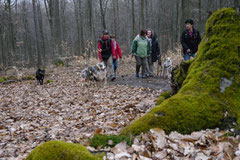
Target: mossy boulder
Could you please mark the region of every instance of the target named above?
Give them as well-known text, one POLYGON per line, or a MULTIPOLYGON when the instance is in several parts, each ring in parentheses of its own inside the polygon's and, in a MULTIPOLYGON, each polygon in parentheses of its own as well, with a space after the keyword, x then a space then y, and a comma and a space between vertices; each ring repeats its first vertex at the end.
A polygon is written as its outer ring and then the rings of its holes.
POLYGON ((223 124, 224 119, 236 119, 237 124, 240 124, 240 53, 239 49, 240 43, 240 16, 238 16, 235 10, 231 8, 225 8, 212 14, 212 15, 207 22, 205 35, 199 47, 199 50, 195 59, 188 70, 187 76, 183 82, 181 88, 178 93, 162 102, 161 104, 155 107, 148 113, 133 122, 133 123, 122 130, 121 135, 127 135, 129 134, 136 135, 142 132, 147 132, 149 129, 158 127, 164 129, 168 134, 172 131, 177 131, 183 134, 186 134, 203 129, 221 127, 223 124))
POLYGON ((102 156, 95 156, 90 153, 85 147, 79 144, 68 143, 60 141, 51 141, 44 143, 37 147, 30 153, 26 159, 27 160, 101 160, 102 158, 102 156))
POLYGON ((157 105, 159 105, 164 101, 172 96, 172 95, 171 91, 167 91, 162 93, 161 93, 157 101, 157 105))

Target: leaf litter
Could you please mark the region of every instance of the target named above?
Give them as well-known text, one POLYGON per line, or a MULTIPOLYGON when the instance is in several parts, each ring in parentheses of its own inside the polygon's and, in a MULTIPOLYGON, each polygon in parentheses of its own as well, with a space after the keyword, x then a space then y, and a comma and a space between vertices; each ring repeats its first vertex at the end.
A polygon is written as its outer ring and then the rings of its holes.
MULTIPOLYGON (((141 116, 155 106, 158 95, 163 91, 160 89, 156 90, 147 88, 133 86, 121 85, 114 83, 104 86, 92 85, 87 82, 83 82, 80 76, 80 72, 83 66, 49 68, 45 79, 51 79, 53 83, 46 83, 42 86, 37 85, 35 81, 26 81, 4 85, 0 85, 0 159, 25 159, 29 152, 38 145, 49 140, 61 140, 76 143, 80 143, 87 146, 89 145, 88 138, 92 137, 95 133, 110 134, 117 134, 133 120, 141 116)), ((125 73, 127 72, 130 74, 135 72, 124 66, 125 70, 118 69, 125 73)))

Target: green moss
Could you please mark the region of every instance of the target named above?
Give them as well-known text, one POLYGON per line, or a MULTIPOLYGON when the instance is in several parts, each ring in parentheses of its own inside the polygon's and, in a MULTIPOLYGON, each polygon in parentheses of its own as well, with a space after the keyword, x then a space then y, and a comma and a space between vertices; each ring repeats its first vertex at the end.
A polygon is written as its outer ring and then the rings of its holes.
POLYGON ((59 61, 55 62, 56 67, 63 67, 64 66, 64 62, 61 60, 57 60, 59 61))
POLYGON ((2 76, 1 78, 0 76, 0 83, 4 82, 8 80, 9 80, 6 76, 2 76))
POLYGON ((91 146, 96 148, 100 146, 102 148, 106 147, 107 146, 113 147, 119 143, 125 141, 126 141, 129 146, 130 144, 131 146, 132 142, 129 136, 125 136, 109 135, 103 135, 97 134, 90 140, 90 144, 91 146), (108 142, 110 140, 112 140, 112 145, 109 145, 108 142))
POLYGON ((171 91, 169 91, 161 93, 157 101, 157 105, 160 105, 162 102, 171 97, 171 91))
POLYGON ((135 121, 121 132, 121 135, 136 135, 142 132, 147 132, 149 129, 157 127, 164 129, 168 133, 172 131, 177 131, 184 134, 203 129, 220 127, 221 128, 225 113, 228 112, 229 116, 237 119, 237 123, 240 124, 240 54, 238 50, 240 39, 240 18, 232 8, 226 8, 213 13, 212 15, 208 20, 206 26, 206 33, 199 47, 199 50, 195 59, 189 67, 187 76, 182 83, 182 87, 178 93, 164 101, 160 105, 155 107, 148 113, 135 121), (232 84, 226 88, 224 92, 221 92, 220 85, 223 78, 232 79, 232 84))
POLYGON ((55 81, 51 80, 47 80, 46 83, 53 83, 55 81))
POLYGON ((22 77, 22 80, 35 80, 35 76, 33 75, 30 75, 22 77))
POLYGON ((95 156, 90 153, 85 147, 79 144, 68 143, 59 141, 49 141, 37 147, 30 153, 26 159, 27 160, 98 160, 102 159, 102 156, 95 156))

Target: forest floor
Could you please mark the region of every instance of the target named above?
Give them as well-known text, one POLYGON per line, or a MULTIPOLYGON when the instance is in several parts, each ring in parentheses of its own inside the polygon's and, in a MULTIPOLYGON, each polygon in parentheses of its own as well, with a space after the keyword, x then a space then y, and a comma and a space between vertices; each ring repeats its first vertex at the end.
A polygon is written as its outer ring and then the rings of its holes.
MULTIPOLYGON (((35 80, 8 84, 0 85, 0 160, 10 160, 14 159, 19 160, 23 159, 38 145, 46 141, 53 140, 60 140, 82 144, 88 146, 89 144, 88 139, 96 133, 113 134, 118 134, 123 128, 131 123, 135 119, 141 116, 150 110, 156 103, 158 97, 161 92, 169 90, 170 86, 167 79, 157 77, 145 79, 135 77, 135 62, 129 58, 119 63, 118 76, 114 82, 110 82, 105 86, 100 86, 90 85, 86 82, 83 82, 80 76, 81 70, 89 64, 94 64, 96 61, 87 62, 68 67, 52 67, 46 68, 46 76, 44 85, 38 86, 35 80), (46 83, 47 79, 50 83, 46 83)), ((34 70, 28 70, 29 73, 34 74, 34 70)))

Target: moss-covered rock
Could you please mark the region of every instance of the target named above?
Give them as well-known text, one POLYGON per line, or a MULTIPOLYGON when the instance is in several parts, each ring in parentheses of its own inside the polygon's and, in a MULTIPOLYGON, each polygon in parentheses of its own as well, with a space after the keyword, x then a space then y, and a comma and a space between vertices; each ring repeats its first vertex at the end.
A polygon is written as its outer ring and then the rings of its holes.
POLYGON ((149 129, 158 127, 163 129, 168 133, 172 131, 177 131, 184 134, 203 129, 221 127, 223 118, 229 117, 236 118, 239 125, 240 123, 240 52, 237 50, 240 45, 240 18, 232 8, 226 8, 213 13, 212 15, 208 20, 206 26, 206 33, 200 45, 196 58, 188 70, 187 78, 183 81, 182 86, 178 93, 164 101, 159 105, 153 108, 150 112, 136 120, 129 126, 124 129, 121 133, 123 135, 131 134, 136 135, 149 130, 149 129))
POLYGON ((169 91, 161 93, 157 101, 157 105, 160 105, 162 102, 171 97, 172 94, 171 91, 169 91))
POLYGON ((26 159, 27 160, 101 160, 102 158, 102 156, 95 156, 90 153, 85 147, 79 144, 68 143, 59 141, 51 141, 44 143, 37 147, 30 153, 26 159))

